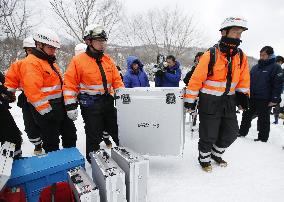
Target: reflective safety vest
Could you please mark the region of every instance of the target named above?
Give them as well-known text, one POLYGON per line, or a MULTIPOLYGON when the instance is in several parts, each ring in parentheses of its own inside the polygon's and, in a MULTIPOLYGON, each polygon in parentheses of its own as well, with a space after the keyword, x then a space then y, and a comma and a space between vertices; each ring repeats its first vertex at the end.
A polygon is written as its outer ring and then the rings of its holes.
MULTIPOLYGON (((215 64, 213 68, 213 75, 211 76, 208 75, 208 66, 210 59, 210 51, 205 52, 203 56, 200 59, 199 63, 196 68, 191 78, 187 87, 186 92, 184 96, 184 102, 194 103, 196 99, 200 92, 216 96, 222 96, 224 93, 226 88, 228 67, 228 61, 225 55, 218 50, 220 49, 216 49, 216 60, 215 64)), ((241 92, 249 95, 250 81, 250 77, 247 57, 244 53, 243 58, 242 66, 240 66, 240 58, 239 54, 232 57, 232 80, 230 88, 228 95, 232 95, 235 94, 235 91, 241 92)))
MULTIPOLYGON (((71 61, 64 76, 64 95, 65 105, 75 104, 78 102, 78 98, 77 98, 80 93, 90 95, 101 95, 105 93, 105 90, 103 84, 101 73, 98 65, 95 59, 89 56, 85 53, 81 53, 81 54, 74 56, 71 61)), ((124 86, 119 73, 114 62, 112 60, 108 55, 103 55, 101 62, 106 76, 108 92, 111 93, 113 88, 115 90, 124 86)))
MULTIPOLYGON (((41 115, 43 115, 51 111, 52 109, 50 104, 50 100, 62 97, 62 90, 61 83, 59 77, 56 73, 51 67, 48 61, 39 58, 32 54, 29 54, 27 58, 23 60, 22 65, 20 70, 22 77, 23 89, 27 98, 28 102, 30 102, 41 115)), ((60 75, 60 69, 54 62, 54 66, 60 75)))

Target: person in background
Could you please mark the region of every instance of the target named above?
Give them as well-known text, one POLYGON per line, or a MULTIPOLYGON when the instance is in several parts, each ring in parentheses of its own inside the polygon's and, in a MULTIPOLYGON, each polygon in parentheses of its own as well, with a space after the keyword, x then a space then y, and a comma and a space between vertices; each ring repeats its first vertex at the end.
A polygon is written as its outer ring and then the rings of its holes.
POLYGON ((163 67, 163 69, 158 69, 155 73, 155 86, 158 87, 179 87, 179 82, 181 78, 181 73, 180 64, 173 55, 168 55, 166 58, 166 66, 163 67))
MULTIPOLYGON (((279 103, 273 108, 274 120, 273 124, 278 124, 279 116, 279 115, 282 111, 281 106, 280 108, 280 103, 279 103)), ((281 66, 282 66, 282 65, 284 62, 284 58, 281 56, 276 56, 275 62, 281 66)), ((282 85, 282 92, 283 94, 283 89, 284 89, 282 85)), ((284 76, 283 79, 284 81, 284 76)), ((283 72, 283 69, 282 70, 283 72)), ((283 123, 284 125, 284 122, 283 123)))
POLYGON ((127 59, 127 64, 128 68, 123 80, 124 84, 126 88, 143 87, 148 87, 150 86, 148 77, 143 68, 143 65, 139 59, 135 56, 129 56, 127 59))
POLYGON ((186 75, 183 80, 186 86, 187 86, 190 79, 195 69, 199 62, 200 58, 204 53, 205 52, 198 52, 195 56, 194 60, 194 64, 190 69, 186 75))
POLYGON ((264 46, 260 51, 260 58, 257 65, 253 66, 250 72, 251 79, 250 82, 250 89, 249 110, 244 111, 240 127, 239 134, 240 137, 245 137, 248 133, 251 126, 252 117, 256 114, 258 115, 258 138, 255 139, 255 141, 267 142, 269 137, 270 127, 270 115, 271 107, 275 106, 281 102, 281 96, 283 81, 283 74, 280 64, 275 63, 276 57, 275 57, 273 48, 270 46, 264 46))
POLYGON ((123 76, 122 71, 120 67, 121 66, 116 65, 117 68, 119 72, 121 78, 123 81, 123 76))

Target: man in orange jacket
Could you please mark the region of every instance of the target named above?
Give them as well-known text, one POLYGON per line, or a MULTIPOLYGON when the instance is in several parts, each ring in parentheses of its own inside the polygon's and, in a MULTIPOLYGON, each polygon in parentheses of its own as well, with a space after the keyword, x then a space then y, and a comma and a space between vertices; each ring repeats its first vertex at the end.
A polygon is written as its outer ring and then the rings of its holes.
POLYGON ((100 149, 100 143, 102 138, 102 134, 105 129, 110 134, 117 146, 119 144, 118 135, 118 131, 116 110, 114 106, 114 98, 110 93, 112 88, 115 90, 124 86, 118 71, 112 59, 107 55, 104 52, 106 46, 107 36, 103 27, 98 26, 91 30, 88 35, 90 42, 85 52, 73 57, 68 67, 64 77, 64 98, 68 116, 70 119, 75 120, 78 114, 77 109, 78 102, 80 103, 81 111, 85 123, 86 143, 86 157, 89 163, 90 159, 89 153, 100 149))
MULTIPOLYGON (((35 122, 31 112, 31 110, 24 92, 22 92, 18 97, 18 101, 17 105, 21 108, 22 108, 23 118, 26 132, 30 142, 35 145, 34 152, 35 155, 38 155, 42 153, 42 142, 40 134, 40 130, 36 123, 35 122)), ((17 89, 21 89, 22 87, 22 79, 20 74, 20 70, 21 66, 23 60, 18 60, 11 65, 6 74, 5 81, 5 86, 7 87, 8 91, 15 93, 17 89)), ((35 48, 35 43, 32 37, 28 37, 23 40, 23 47, 25 51, 27 56, 32 53, 32 48, 35 48)))
POLYGON ((55 32, 49 29, 42 28, 37 31, 33 37, 37 48, 32 49, 32 53, 23 60, 22 65, 20 69, 20 73, 22 77, 23 89, 28 101, 31 105, 33 116, 37 124, 40 128, 42 141, 45 152, 51 152, 59 149, 59 136, 62 135, 62 144, 64 148, 75 147, 77 138, 75 124, 67 116, 64 103, 62 85, 63 87, 63 80, 59 68, 55 62, 56 58, 55 57, 56 49, 61 47, 60 46, 59 38, 55 32))
POLYGON ((199 134, 199 141, 198 145, 199 151, 199 155, 198 159, 202 169, 208 172, 212 172, 211 158, 221 166, 227 166, 227 162, 222 159, 222 155, 227 147, 231 145, 237 137, 238 131, 238 124, 236 114, 236 105, 244 109, 248 108, 249 87, 250 83, 248 63, 246 54, 240 53, 241 50, 237 48, 241 42, 240 38, 243 31, 247 30, 247 22, 241 18, 230 17, 225 19, 221 26, 221 40, 215 46, 215 64, 212 70, 209 68, 210 58, 210 51, 205 52, 195 70, 189 82, 184 99, 185 107, 190 111, 194 109, 197 96, 199 96, 199 113, 200 117, 199 134))

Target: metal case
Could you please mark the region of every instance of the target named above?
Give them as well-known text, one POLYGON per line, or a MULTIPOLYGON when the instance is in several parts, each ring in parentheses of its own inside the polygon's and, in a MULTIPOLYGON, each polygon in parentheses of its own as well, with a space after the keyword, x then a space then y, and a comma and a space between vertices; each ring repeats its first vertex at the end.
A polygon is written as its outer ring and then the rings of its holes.
POLYGON ((127 148, 123 147, 114 147, 111 151, 111 156, 116 162, 123 170, 125 173, 126 188, 127 200, 129 202, 146 202, 147 200, 147 188, 149 173, 149 160, 127 148))
POLYGON ((98 188, 93 181, 87 174, 85 170, 81 167, 77 167, 68 171, 68 181, 71 188, 75 197, 77 202, 100 202, 100 197, 98 188))
POLYGON ((105 150, 101 149, 96 152, 94 152, 90 153, 92 169, 92 173, 93 179, 96 184, 99 188, 101 202, 126 202, 126 195, 125 178, 125 174, 124 172, 109 155, 105 150))
POLYGON ((184 126, 185 116, 183 102, 184 88, 165 87, 161 88, 127 88, 116 90, 116 100, 118 115, 118 123, 120 146, 124 146, 142 154, 155 155, 164 155, 181 156, 183 151, 184 143, 184 126))
POLYGON ((8 142, 4 142, 4 143, 0 148, 0 191, 3 189, 7 182, 10 177, 12 169, 13 159, 15 148, 15 144, 8 142))

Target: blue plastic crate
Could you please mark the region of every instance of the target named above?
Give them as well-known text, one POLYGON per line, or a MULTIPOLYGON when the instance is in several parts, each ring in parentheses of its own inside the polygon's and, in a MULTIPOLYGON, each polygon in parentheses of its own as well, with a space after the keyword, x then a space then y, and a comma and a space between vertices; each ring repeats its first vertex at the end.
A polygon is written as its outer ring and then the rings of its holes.
POLYGON ((23 186, 29 202, 37 202, 41 191, 43 188, 57 182, 64 181, 68 181, 67 171, 72 168, 80 166, 85 167, 85 160, 82 154, 75 148, 69 148, 53 152, 51 152, 45 155, 32 157, 14 161, 12 169, 11 176, 7 184, 8 187, 19 186, 23 186))

